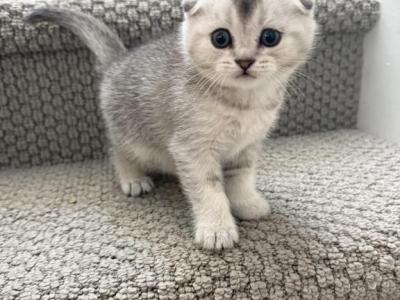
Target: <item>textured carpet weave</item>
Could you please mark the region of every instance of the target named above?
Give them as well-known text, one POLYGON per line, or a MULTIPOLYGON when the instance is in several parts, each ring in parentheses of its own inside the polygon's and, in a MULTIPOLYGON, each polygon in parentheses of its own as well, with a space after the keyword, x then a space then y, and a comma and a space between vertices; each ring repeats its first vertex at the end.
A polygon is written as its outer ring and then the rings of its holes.
MULTIPOLYGON (((0 33, 1 37, 0 44, 0 53, 3 55, 17 53, 24 53, 40 51, 71 50, 85 47, 72 34, 53 25, 43 25, 40 30, 35 30, 21 21, 23 16, 34 8, 49 4, 57 6, 63 6, 83 11, 105 21, 110 27, 117 31, 128 47, 148 37, 155 35, 169 29, 182 20, 181 0, 38 0, 0 0, 0 33)), ((343 32, 347 33, 366 32, 375 24, 379 16, 379 0, 317 0, 318 6, 316 16, 322 32, 343 32)))
MULTIPOLYGON (((85 11, 104 21, 117 32, 128 46, 134 46, 152 37, 171 30, 182 18, 179 0, 65 0, 47 1, 23 0, 0 0, 0 168, 29 166, 82 160, 104 157, 106 143, 103 125, 98 108, 97 87, 98 80, 94 72, 94 64, 92 56, 72 34, 53 25, 43 24, 33 27, 22 23, 22 17, 36 6, 48 3, 85 11)), ((372 28, 379 16, 379 2, 375 0, 319 0, 316 12, 316 16, 321 28, 316 49, 312 59, 294 79, 288 91, 287 102, 274 136, 289 135, 355 127, 360 86, 362 58, 362 43, 365 32, 372 28)))
POLYGON ((219 253, 209 253, 198 249, 192 244, 190 210, 174 180, 157 179, 157 188, 153 193, 143 198, 129 199, 122 195, 107 161, 98 161, 0 172, 0 299, 209 299, 368 299, 399 300, 400 294, 400 148, 357 131, 337 131, 330 133, 274 139, 267 142, 258 177, 258 187, 272 203, 273 214, 267 221, 239 223, 241 239, 236 248, 219 253))

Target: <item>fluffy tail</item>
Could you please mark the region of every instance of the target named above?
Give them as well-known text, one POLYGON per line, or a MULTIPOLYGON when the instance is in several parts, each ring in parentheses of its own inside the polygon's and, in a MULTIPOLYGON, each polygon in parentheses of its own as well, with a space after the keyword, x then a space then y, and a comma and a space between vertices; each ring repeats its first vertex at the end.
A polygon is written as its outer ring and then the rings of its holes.
POLYGON ((78 12, 60 8, 50 7, 35 9, 32 13, 25 17, 25 21, 32 24, 45 21, 57 24, 70 30, 82 40, 97 57, 100 62, 103 66, 106 66, 116 59, 125 54, 127 50, 118 36, 109 29, 105 24, 91 16, 78 12))

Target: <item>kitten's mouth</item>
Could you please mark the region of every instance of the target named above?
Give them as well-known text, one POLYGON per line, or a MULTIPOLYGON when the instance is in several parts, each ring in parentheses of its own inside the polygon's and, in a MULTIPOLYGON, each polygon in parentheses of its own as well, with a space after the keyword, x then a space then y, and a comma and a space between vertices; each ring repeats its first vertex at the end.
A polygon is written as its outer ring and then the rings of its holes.
POLYGON ((246 79, 255 79, 256 77, 251 74, 247 72, 243 72, 243 73, 237 76, 237 78, 246 79))

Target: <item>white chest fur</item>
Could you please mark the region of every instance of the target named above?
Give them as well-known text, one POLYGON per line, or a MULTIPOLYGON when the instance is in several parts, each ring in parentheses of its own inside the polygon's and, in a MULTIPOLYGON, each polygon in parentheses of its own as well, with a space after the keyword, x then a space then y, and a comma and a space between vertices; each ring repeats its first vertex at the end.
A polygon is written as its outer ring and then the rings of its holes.
POLYGON ((241 151, 250 145, 263 139, 274 123, 276 112, 268 111, 250 110, 242 111, 228 119, 227 120, 231 123, 227 125, 232 127, 231 137, 228 134, 226 142, 228 146, 225 150, 226 155, 229 157, 235 156, 241 151))
POLYGON ((237 152, 241 150, 251 144, 265 137, 267 133, 272 126, 275 119, 275 112, 267 111, 262 111, 253 110, 249 111, 243 111, 239 114, 234 122, 237 122, 236 135, 237 133, 237 141, 233 141, 237 146, 232 148, 233 152, 237 152))
POLYGON ((230 107, 220 103, 210 106, 208 105, 206 110, 203 111, 203 119, 207 125, 207 135, 212 144, 213 150, 218 151, 222 158, 228 159, 236 155, 248 146, 263 139, 266 135, 273 125, 276 119, 278 108, 272 110, 257 108, 246 109, 234 107, 230 107))

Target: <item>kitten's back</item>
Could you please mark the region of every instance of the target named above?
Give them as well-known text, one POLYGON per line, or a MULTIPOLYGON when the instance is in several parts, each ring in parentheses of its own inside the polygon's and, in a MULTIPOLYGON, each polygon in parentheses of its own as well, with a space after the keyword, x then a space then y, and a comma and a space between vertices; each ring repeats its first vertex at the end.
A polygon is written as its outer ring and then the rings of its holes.
POLYGON ((101 97, 103 113, 108 120, 108 124, 115 128, 115 131, 123 137, 130 136, 134 139, 140 135, 140 140, 146 142, 151 146, 158 147, 162 144, 167 144, 167 140, 173 131, 174 121, 170 116, 172 112, 176 114, 177 107, 172 105, 182 91, 176 89, 183 86, 176 81, 185 81, 185 67, 183 55, 180 49, 177 31, 150 41, 131 50, 128 55, 114 62, 105 70, 101 87, 101 97))

